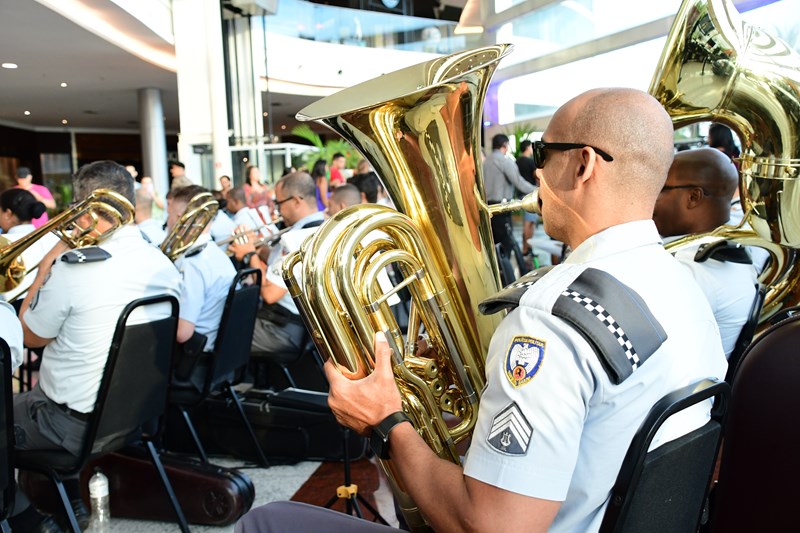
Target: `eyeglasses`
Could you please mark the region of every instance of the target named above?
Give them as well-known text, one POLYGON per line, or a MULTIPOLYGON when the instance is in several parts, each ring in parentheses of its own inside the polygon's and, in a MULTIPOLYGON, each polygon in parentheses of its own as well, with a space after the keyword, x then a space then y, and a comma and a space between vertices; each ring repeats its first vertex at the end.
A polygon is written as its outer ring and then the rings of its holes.
POLYGON ((696 188, 702 190, 705 195, 709 195, 704 188, 698 185, 692 184, 686 184, 684 185, 666 185, 663 187, 661 192, 677 189, 685 189, 696 188))
POLYGON ((293 199, 303 200, 305 198, 302 196, 290 196, 283 200, 277 201, 279 200, 275 200, 274 205, 277 207, 286 202, 293 199))
POLYGON ((541 141, 535 141, 532 143, 533 153, 533 157, 536 167, 540 169, 544 167, 546 157, 545 154, 545 150, 568 151, 588 147, 592 148, 597 153, 606 161, 609 162, 613 161, 613 157, 606 152, 598 148, 591 145, 578 143, 552 143, 541 141))

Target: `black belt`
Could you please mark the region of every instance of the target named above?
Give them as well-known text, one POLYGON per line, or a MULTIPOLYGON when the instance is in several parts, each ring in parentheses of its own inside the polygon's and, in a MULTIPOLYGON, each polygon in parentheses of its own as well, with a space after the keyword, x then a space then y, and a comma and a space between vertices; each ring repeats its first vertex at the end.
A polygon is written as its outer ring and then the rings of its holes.
POLYGON ((88 421, 92 413, 84 413, 70 409, 67 405, 63 404, 52 403, 67 415, 77 419, 84 422, 88 421))

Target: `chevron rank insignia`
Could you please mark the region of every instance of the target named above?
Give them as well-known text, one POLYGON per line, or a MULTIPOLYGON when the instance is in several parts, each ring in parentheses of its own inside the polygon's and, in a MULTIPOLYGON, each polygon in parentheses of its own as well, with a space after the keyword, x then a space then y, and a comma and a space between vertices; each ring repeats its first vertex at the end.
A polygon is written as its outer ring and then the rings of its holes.
POLYGON ((71 264, 89 263, 94 262, 103 261, 111 257, 111 254, 101 248, 94 246, 89 246, 69 251, 61 255, 61 261, 71 264))
POLYGON ((497 415, 494 418, 486 441, 494 448, 501 453, 514 456, 521 456, 526 454, 532 437, 533 429, 522 413, 516 403, 511 403, 497 415))
POLYGON ((515 336, 512 340, 505 359, 504 370, 506 376, 509 381, 515 388, 519 388, 532 380, 541 368, 545 351, 545 341, 535 338, 527 336, 515 336))

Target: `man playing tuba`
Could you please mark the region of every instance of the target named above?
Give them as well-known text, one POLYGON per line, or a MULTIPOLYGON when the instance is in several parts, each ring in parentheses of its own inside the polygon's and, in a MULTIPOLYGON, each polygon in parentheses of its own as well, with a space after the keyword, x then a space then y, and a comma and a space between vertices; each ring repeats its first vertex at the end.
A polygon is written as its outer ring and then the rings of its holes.
MULTIPOLYGON (((695 281, 663 247, 652 219, 654 203, 664 184, 673 157, 672 124, 664 109, 649 95, 632 89, 597 89, 573 98, 558 110, 534 150, 545 231, 574 249, 570 257, 534 282, 523 284, 483 304, 490 312, 517 301, 492 338, 486 362, 486 384, 464 469, 434 454, 401 411, 401 399, 394 381, 388 344, 377 338, 375 371, 358 382, 342 377, 331 360, 325 365, 330 387, 329 404, 340 422, 364 434, 372 432, 375 452, 388 454, 404 487, 435 531, 495 531, 499 526, 510 531, 598 531, 612 486, 634 433, 653 405, 666 394, 705 377, 724 377, 726 365, 715 320, 695 281), (593 334, 597 352, 584 338, 593 334)), ((255 509, 241 521, 239 532, 282 531, 299 525, 310 530, 334 530, 339 526, 354 531, 380 531, 383 527, 338 514, 282 502, 255 509)), ((700 426, 708 419, 709 402, 704 402, 678 427, 665 428, 660 444, 700 426)))

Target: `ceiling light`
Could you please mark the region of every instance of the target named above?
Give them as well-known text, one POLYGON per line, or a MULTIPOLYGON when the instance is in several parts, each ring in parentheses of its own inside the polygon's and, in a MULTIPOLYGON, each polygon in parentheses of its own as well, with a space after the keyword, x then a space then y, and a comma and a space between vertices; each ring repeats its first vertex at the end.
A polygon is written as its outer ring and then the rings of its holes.
POLYGON ((288 127, 285 124, 283 125, 281 125, 281 130, 284 130, 288 127))
POLYGON ((266 117, 270 114, 267 112, 263 112, 263 116, 266 117))
POLYGON ((61 82, 60 85, 63 88, 65 88, 69 85, 65 82, 61 82))
POLYGON ((248 162, 248 158, 247 157, 243 157, 242 160, 244 162, 248 162))
POLYGON ((61 123, 64 125, 68 124, 68 120, 66 119, 62 119, 61 123))
POLYGON ((2 68, 9 69, 17 69, 18 67, 18 65, 16 63, 6 62, 0 65, 2 68))
POLYGON ((32 113, 28 110, 25 110, 24 113, 24 115, 28 116, 32 113))

